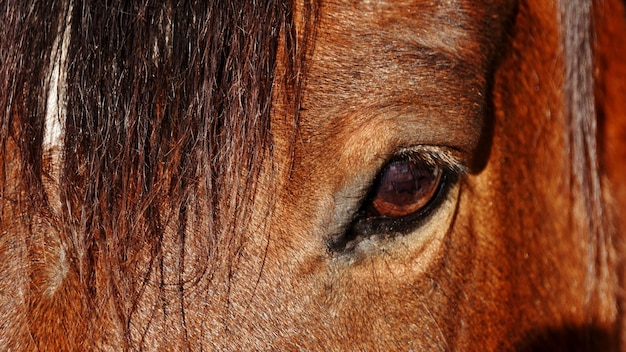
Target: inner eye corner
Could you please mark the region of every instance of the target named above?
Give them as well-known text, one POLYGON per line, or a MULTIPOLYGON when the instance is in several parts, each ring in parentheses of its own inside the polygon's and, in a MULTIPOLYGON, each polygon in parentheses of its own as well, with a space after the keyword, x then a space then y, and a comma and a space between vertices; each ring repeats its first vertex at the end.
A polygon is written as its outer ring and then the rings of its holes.
POLYGON ((460 162, 456 151, 445 148, 426 146, 419 146, 412 148, 405 148, 387 158, 372 181, 368 191, 363 197, 351 222, 343 234, 335 236, 329 242, 329 249, 333 252, 350 252, 363 240, 367 238, 388 239, 404 235, 416 230, 425 224, 447 198, 450 190, 457 183, 460 176, 466 172, 466 167, 460 162))

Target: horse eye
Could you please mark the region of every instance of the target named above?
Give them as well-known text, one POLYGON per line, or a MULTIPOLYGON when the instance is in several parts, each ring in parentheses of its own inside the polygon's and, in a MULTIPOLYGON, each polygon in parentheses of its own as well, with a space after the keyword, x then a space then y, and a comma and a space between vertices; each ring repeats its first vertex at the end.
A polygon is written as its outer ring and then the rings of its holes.
POLYGON ((432 151, 412 152, 401 152, 385 165, 375 181, 347 229, 343 233, 330 237, 329 248, 334 251, 341 252, 351 251, 362 239, 374 237, 385 238, 406 234, 416 229, 426 221, 429 217, 443 202, 446 198, 448 190, 457 182, 459 175, 463 173, 463 168, 452 159, 440 153, 432 151))
POLYGON ((375 187, 371 197, 371 204, 368 208, 366 214, 367 218, 379 216, 386 217, 402 217, 410 215, 419 211, 425 207, 433 197, 438 189, 442 178, 442 171, 440 167, 423 162, 418 162, 410 160, 398 160, 393 162, 388 165, 382 174, 376 187, 375 187))

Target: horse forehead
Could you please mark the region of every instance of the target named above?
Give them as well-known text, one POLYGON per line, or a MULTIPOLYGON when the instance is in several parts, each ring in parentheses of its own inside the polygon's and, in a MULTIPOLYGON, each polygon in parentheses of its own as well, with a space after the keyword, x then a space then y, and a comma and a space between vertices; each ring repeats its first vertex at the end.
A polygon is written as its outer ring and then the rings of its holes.
POLYGON ((452 51, 461 46, 469 45, 473 42, 478 41, 478 37, 489 37, 494 32, 489 30, 494 26, 498 26, 501 19, 505 17, 513 8, 515 1, 507 0, 500 1, 484 0, 442 0, 438 1, 426 0, 377 1, 371 0, 356 1, 352 0, 334 0, 324 4, 322 9, 323 15, 330 19, 325 25, 338 31, 352 33, 354 39, 365 40, 373 35, 385 37, 390 40, 401 39, 434 49, 452 51))
MULTIPOLYGON (((466 151, 474 147, 482 124, 488 65, 493 60, 494 48, 512 8, 511 3, 502 1, 495 5, 486 1, 422 1, 339 1, 325 2, 321 9, 315 39, 315 49, 309 68, 302 106, 309 112, 302 114, 301 125, 316 135, 326 132, 329 136, 355 135, 355 126, 366 126, 365 130, 378 130, 377 135, 394 133, 394 144, 406 145, 423 144, 446 145, 466 151), (388 128, 397 129, 396 133, 390 132, 388 128)), ((350 143, 346 142, 342 149, 350 149, 350 143)))

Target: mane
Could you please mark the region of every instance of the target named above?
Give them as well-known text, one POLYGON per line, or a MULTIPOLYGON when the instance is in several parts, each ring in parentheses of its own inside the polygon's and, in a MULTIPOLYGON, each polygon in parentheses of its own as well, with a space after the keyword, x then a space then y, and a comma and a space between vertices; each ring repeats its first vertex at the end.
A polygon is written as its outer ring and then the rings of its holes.
POLYGON ((595 90, 594 73, 594 39, 593 6, 592 1, 582 0, 578 1, 559 1, 562 48, 564 55, 565 74, 564 85, 564 112, 566 116, 565 146, 564 152, 570 159, 571 186, 575 200, 581 207, 580 211, 572 210, 572 220, 583 234, 587 234, 588 255, 587 292, 587 304, 603 306, 614 314, 616 308, 612 302, 617 284, 614 267, 615 263, 612 230, 603 194, 601 178, 602 172, 599 159, 598 128, 598 113, 594 94, 595 90))
MULTIPOLYGON (((22 217, 22 241, 27 241, 36 227, 34 214, 43 214, 53 223, 73 265, 70 271, 76 274, 87 296, 93 296, 108 281, 114 296, 133 298, 117 307, 121 320, 128 322, 148 277, 158 269, 163 280, 165 229, 174 227, 179 252, 175 255, 180 278, 185 269, 187 230, 202 234, 199 263, 208 272, 211 260, 233 260, 241 248, 255 198, 256 182, 264 161, 272 157, 270 112, 279 42, 284 40, 287 91, 297 92, 300 84, 297 72, 300 63, 291 2, 275 0, 260 4, 251 1, 175 2, 148 1, 142 2, 113 1, 103 2, 45 1, 4 6, 0 15, 3 37, 0 42, 0 149, 1 180, 0 218, 12 206, 22 217), (47 98, 53 73, 53 61, 66 54, 63 64, 66 85, 59 101, 63 128, 58 179, 54 177, 50 156, 45 153, 47 98), (57 210, 45 185, 58 182, 57 210), (58 40, 66 34, 68 42, 65 54, 58 40), (19 163, 12 162, 12 144, 19 153, 19 163), (151 262, 143 262, 146 252, 151 262), (8 201, 16 193, 20 198, 8 201)), ((291 99, 290 113, 296 116, 298 99, 291 99)))

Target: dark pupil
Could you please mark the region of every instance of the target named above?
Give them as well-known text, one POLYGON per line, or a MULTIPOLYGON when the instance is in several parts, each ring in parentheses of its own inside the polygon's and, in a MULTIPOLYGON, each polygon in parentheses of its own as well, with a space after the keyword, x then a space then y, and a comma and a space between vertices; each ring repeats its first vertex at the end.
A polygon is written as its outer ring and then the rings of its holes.
POLYGON ((391 202, 397 205, 404 205, 414 203, 416 198, 422 196, 429 187, 430 183, 434 182, 434 176, 431 169, 425 170, 422 168, 416 168, 414 164, 407 162, 396 162, 389 167, 382 180, 378 195, 383 201, 391 202))
POLYGON ((424 163, 418 163, 402 160, 404 161, 396 161, 389 165, 381 179, 377 190, 373 200, 373 207, 380 215, 397 217, 407 215, 415 212, 427 204, 434 194, 437 188, 441 173, 437 167, 431 166, 424 163))

